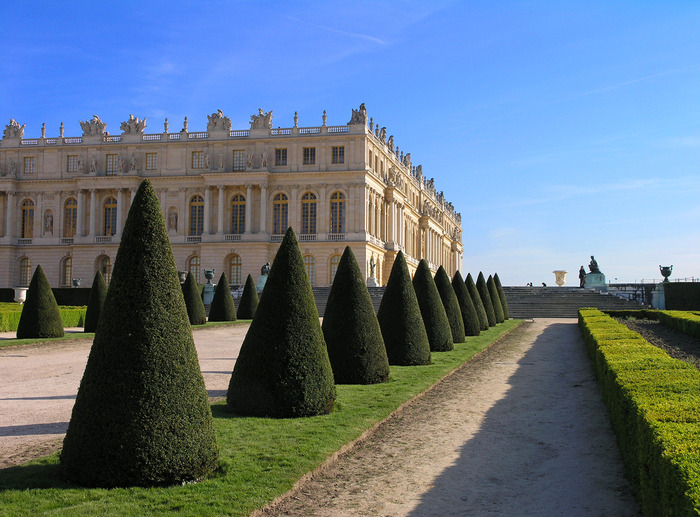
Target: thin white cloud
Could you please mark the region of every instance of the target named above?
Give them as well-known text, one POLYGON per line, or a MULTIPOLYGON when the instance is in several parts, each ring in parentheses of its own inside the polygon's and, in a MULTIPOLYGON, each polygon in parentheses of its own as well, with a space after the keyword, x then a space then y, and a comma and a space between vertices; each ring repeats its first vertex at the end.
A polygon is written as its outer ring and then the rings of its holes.
POLYGON ((287 18, 293 21, 306 24, 306 25, 330 32, 344 35, 355 38, 361 39, 382 45, 388 44, 386 41, 363 33, 346 31, 327 26, 321 25, 294 17, 288 16, 287 18))

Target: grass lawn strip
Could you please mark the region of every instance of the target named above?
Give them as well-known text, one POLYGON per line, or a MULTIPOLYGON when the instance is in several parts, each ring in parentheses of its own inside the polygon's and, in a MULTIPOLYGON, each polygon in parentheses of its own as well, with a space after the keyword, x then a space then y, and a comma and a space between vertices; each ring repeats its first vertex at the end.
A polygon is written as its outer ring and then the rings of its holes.
POLYGON ((371 385, 339 385, 335 409, 330 415, 293 419, 278 419, 239 417, 228 413, 224 402, 212 405, 219 446, 221 450, 221 466, 216 475, 199 483, 165 488, 86 489, 70 485, 61 478, 56 454, 19 466, 0 471, 0 505, 5 516, 39 514, 62 515, 132 515, 177 513, 190 516, 246 515, 291 489, 300 478, 319 467, 330 457, 385 419, 404 403, 418 395, 520 324, 520 320, 509 320, 475 337, 467 338, 466 343, 456 344, 454 351, 434 354, 431 365, 403 367, 392 366, 390 380, 386 383, 371 385))

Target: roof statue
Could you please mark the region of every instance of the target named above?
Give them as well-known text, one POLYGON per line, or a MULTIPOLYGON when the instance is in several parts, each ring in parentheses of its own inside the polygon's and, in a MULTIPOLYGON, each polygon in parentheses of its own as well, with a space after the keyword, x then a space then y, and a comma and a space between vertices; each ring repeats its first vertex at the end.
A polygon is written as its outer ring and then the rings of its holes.
POLYGON ((107 124, 101 121, 97 115, 93 115, 93 119, 85 121, 80 121, 80 125, 83 130, 84 134, 83 136, 96 135, 102 135, 105 131, 106 126, 107 124))
POLYGON ((266 113, 263 112, 262 108, 259 108, 259 111, 258 115, 252 115, 250 125, 251 123, 251 129, 272 129, 272 120, 273 112, 272 110, 266 113))
POLYGON ((231 131, 232 125, 230 118, 226 116, 224 116, 222 110, 219 110, 208 117, 207 131, 231 131))
POLYGON ((26 124, 21 125, 13 119, 10 119, 10 123, 5 126, 5 130, 3 132, 3 138, 17 138, 15 139, 23 138, 24 134, 24 130, 26 126, 26 124))
POLYGON ((359 106, 359 110, 352 109, 351 120, 347 123, 350 125, 362 124, 366 125, 368 120, 367 113, 364 102, 359 106))
POLYGON ((142 121, 138 117, 134 117, 131 113, 128 120, 121 123, 120 129, 122 130, 123 134, 143 134, 146 124, 147 116, 142 121))

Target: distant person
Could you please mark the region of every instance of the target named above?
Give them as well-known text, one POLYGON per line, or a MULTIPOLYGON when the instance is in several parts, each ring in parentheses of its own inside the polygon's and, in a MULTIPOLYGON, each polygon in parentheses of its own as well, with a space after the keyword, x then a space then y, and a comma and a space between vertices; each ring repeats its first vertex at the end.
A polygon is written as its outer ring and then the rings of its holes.
POLYGON ((581 266, 579 272, 580 289, 581 287, 582 289, 585 285, 586 272, 585 271, 584 266, 581 266))
POLYGON ((542 282, 542 287, 547 287, 547 284, 544 282, 542 282))

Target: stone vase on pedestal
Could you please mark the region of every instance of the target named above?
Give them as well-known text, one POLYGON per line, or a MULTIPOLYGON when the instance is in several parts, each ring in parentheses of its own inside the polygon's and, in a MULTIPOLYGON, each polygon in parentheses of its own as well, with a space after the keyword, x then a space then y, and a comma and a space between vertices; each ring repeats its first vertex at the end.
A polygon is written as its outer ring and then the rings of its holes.
POLYGON ((568 272, 569 271, 561 270, 554 270, 553 272, 555 275, 555 282, 557 286, 562 287, 566 282, 566 276, 568 272))

